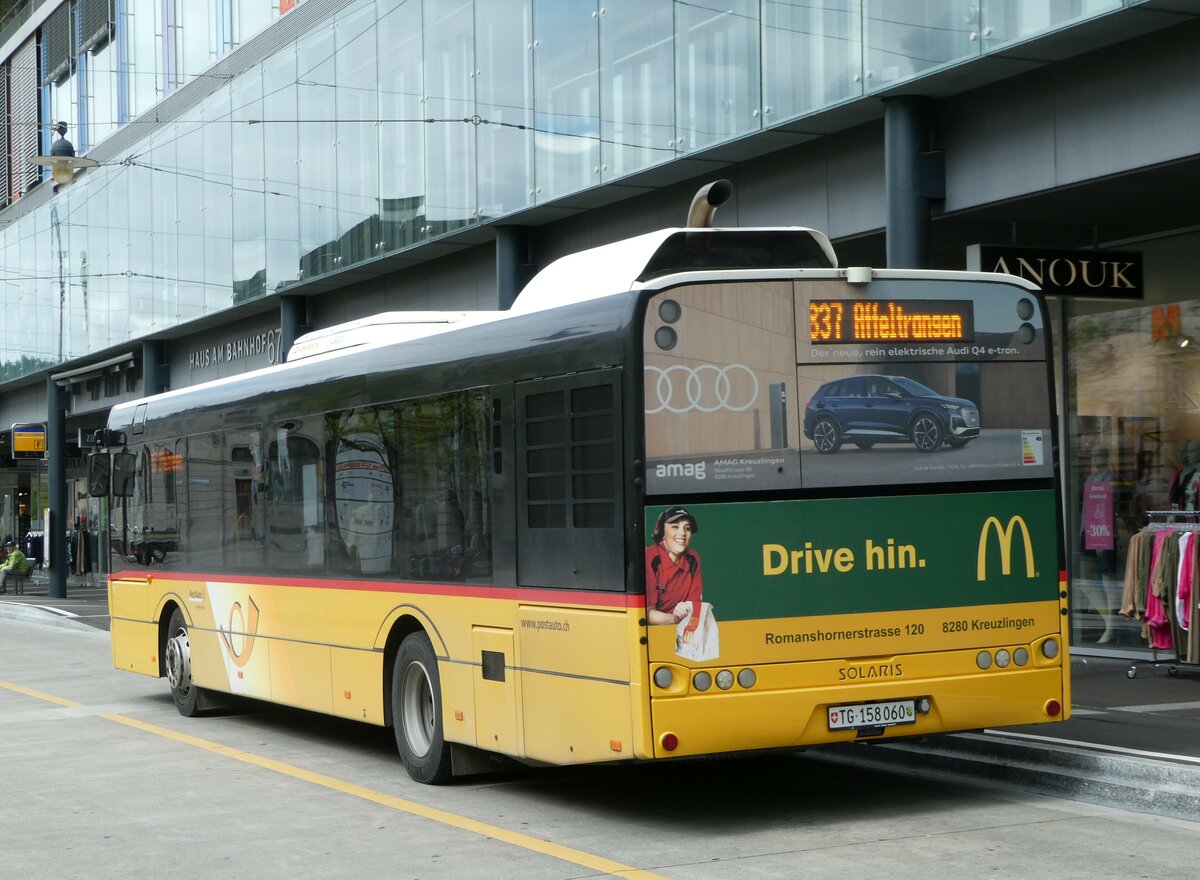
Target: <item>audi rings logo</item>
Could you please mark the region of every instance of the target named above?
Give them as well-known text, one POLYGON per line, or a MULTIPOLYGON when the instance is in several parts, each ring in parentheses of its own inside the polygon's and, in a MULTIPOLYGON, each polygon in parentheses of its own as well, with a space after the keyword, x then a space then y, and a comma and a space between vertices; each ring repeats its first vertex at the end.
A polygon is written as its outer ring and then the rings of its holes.
POLYGON ((754 371, 743 364, 733 364, 722 366, 703 364, 693 367, 678 364, 663 368, 646 365, 646 415, 664 412, 678 414, 693 412, 714 413, 719 411, 742 412, 755 405, 759 394, 759 381, 754 371))

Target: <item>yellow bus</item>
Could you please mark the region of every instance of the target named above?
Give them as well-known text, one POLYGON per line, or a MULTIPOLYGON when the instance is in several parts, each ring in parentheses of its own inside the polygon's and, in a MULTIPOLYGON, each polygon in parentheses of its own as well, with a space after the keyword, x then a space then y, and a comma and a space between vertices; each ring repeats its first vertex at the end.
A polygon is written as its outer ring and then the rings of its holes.
POLYGON ((198 716, 228 693, 390 727, 412 778, 430 784, 493 765, 492 754, 535 765, 657 760, 896 738, 1061 720, 1069 715, 1066 600, 1048 319, 1042 294, 1018 278, 982 273, 839 268, 828 239, 809 228, 715 228, 707 224, 724 185, 699 198, 688 225, 568 255, 542 270, 507 312, 388 313, 304 335, 280 365, 115 406, 88 462, 93 492, 110 497, 112 655, 116 668, 166 679, 180 713, 198 716))

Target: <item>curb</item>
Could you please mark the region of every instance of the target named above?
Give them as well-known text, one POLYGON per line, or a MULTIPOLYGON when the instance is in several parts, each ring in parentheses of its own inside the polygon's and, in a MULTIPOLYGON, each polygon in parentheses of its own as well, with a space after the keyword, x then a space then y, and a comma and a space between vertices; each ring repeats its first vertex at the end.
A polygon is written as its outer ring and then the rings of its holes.
POLYGON ((78 632, 94 633, 106 637, 110 637, 108 632, 34 605, 0 600, 0 618, 8 618, 38 625, 60 628, 72 629, 78 632))
POLYGON ((807 752, 808 756, 836 763, 877 768, 917 776, 995 785, 1000 787, 1200 822, 1200 765, 1109 753, 1103 751, 1007 738, 1003 734, 973 733, 938 736, 921 741, 862 744, 835 744, 807 752))

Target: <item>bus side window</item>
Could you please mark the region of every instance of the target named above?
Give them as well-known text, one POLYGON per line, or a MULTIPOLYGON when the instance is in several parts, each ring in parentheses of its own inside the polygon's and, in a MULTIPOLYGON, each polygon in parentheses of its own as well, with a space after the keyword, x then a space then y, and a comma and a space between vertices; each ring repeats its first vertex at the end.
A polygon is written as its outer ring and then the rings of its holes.
POLYGON ((403 517, 399 531, 401 575, 416 580, 449 581, 490 580, 492 575, 492 521, 491 500, 490 399, 485 392, 471 391, 400 403, 397 407, 401 455, 400 477, 403 517))
POLYGON ((324 571, 325 532, 322 493, 324 488, 322 450, 324 417, 310 417, 303 420, 291 420, 276 426, 267 445, 267 563, 274 570, 324 571))
POLYGON ((235 569, 261 569, 268 566, 264 551, 265 538, 263 485, 263 456, 262 433, 258 427, 243 427, 222 432, 221 460, 223 517, 221 522, 226 566, 235 569))
POLYGON ((334 413, 326 415, 325 514, 328 569, 333 574, 384 574, 397 572, 394 560, 394 524, 398 495, 396 481, 399 453, 395 426, 396 416, 393 408, 384 406, 334 413))
POLYGON ((188 485, 186 530, 183 544, 188 568, 194 571, 212 571, 221 569, 222 526, 224 507, 221 495, 221 436, 215 432, 192 436, 187 439, 187 477, 188 485))
POLYGON ((518 581, 521 585, 621 590, 624 586, 623 488, 622 484, 620 372, 612 370, 517 384, 517 462, 518 516, 522 518, 518 533, 518 581))

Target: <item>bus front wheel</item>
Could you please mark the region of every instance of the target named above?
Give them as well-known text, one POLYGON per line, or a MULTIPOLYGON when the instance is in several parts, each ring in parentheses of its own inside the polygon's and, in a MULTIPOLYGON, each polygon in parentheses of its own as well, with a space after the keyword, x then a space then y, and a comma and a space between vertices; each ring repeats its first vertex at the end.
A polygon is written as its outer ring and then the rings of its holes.
POLYGON ((193 717, 201 713, 202 705, 202 689, 193 683, 191 673, 190 640, 186 622, 181 610, 174 608, 170 617, 164 654, 166 675, 171 688, 172 698, 180 714, 186 717, 193 717))
POLYGON ((441 712, 440 680, 436 656, 428 636, 423 632, 413 632, 403 639, 395 659, 391 689, 391 702, 395 736, 398 749, 407 772, 415 781, 426 784, 436 784, 446 781, 451 775, 450 750, 444 739, 441 712))

